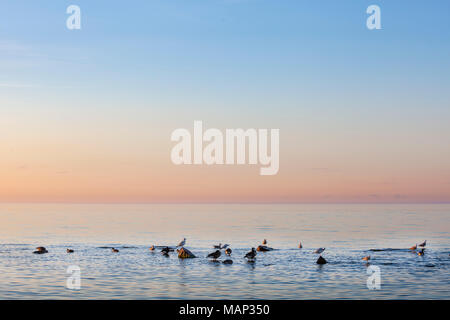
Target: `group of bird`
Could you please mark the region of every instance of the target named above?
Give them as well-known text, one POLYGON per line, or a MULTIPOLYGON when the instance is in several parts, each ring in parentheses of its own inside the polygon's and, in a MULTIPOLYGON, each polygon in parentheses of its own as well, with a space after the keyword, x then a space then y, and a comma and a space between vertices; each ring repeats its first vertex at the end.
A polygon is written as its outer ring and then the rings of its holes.
POLYGON ((419 256, 423 256, 425 252, 426 240, 422 243, 421 242, 418 246, 417 244, 411 247, 410 250, 417 252, 417 253, 419 256), (419 251, 418 249, 417 251, 418 247, 420 247, 419 251))
MULTIPOLYGON (((209 253, 206 257, 210 259, 215 262, 221 257, 223 249, 226 256, 231 256, 232 252, 232 248, 229 248, 229 244, 223 244, 219 243, 218 245, 213 245, 213 249, 217 249, 213 252, 209 253)), ((257 251, 263 252, 275 250, 267 246, 267 240, 263 239, 262 244, 255 249, 253 246, 250 251, 245 254, 244 257, 249 262, 254 262, 256 259, 257 251)), ((328 262, 320 254, 326 249, 324 248, 320 248, 314 251, 314 253, 319 254, 319 257, 316 264, 324 264, 328 262)), ((180 252, 181 250, 190 252, 186 249, 184 247, 186 243, 186 237, 177 245, 177 252, 180 252)), ((161 248, 161 253, 165 256, 169 256, 169 252, 175 251, 175 248, 166 247, 161 248)), ((221 263, 228 264, 232 264, 234 261, 228 258, 225 260, 221 263)), ((155 251, 156 248, 153 244, 150 248, 151 251, 155 251)), ((298 246, 299 249, 303 248, 301 241, 298 246)))
MULTIPOLYGON (((232 251, 228 244, 223 244, 219 243, 218 245, 212 247, 216 250, 206 256, 216 262, 218 258, 222 255, 222 251, 223 249, 226 256, 231 257, 232 251)), ((253 248, 245 254, 244 258, 250 262, 254 262, 258 251, 264 252, 274 250, 266 245, 268 240, 264 239, 261 246, 260 244, 257 249, 253 248)), ((186 241, 185 237, 177 246, 177 251, 180 257, 180 253, 186 254, 187 258, 195 257, 190 251, 184 248, 186 241)), ((415 252, 420 256, 423 256, 425 252, 426 240, 423 243, 417 244, 408 249, 415 252)), ((319 248, 314 251, 315 254, 319 254, 319 259, 315 262, 318 264, 326 264, 327 262, 322 256, 322 254, 325 250, 325 248, 319 248)), ((161 249, 161 254, 168 257, 170 252, 174 252, 176 249, 166 246, 161 249)), ((48 250, 44 247, 37 247, 33 253, 40 254, 48 253, 48 250)), ((229 258, 221 262, 225 264, 233 264, 232 260, 229 258)), ((369 261, 371 257, 370 255, 362 258, 363 261, 369 261)), ((120 251, 112 246, 111 251, 115 253, 120 251)), ((74 253, 73 249, 68 248, 66 253, 74 253)), ((156 247, 153 244, 150 248, 151 251, 155 251, 156 247)), ((301 241, 298 246, 299 250, 303 248, 301 241)))

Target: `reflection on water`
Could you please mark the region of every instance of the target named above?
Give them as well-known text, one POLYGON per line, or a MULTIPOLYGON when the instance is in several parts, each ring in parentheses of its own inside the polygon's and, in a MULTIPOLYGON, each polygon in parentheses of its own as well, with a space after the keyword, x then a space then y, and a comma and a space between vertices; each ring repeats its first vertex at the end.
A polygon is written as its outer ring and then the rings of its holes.
POLYGON ((375 299, 450 298, 449 258, 450 205, 95 205, 1 204, 0 209, 0 298, 7 299, 25 298, 176 299, 257 299, 350 299, 354 298, 375 299), (200 258, 180 261, 173 252, 168 258, 147 249, 152 245, 176 245, 183 237, 187 238, 187 247, 200 258), (205 258, 219 242, 231 244, 233 265, 214 263, 205 258), (381 268, 381 290, 368 290, 366 284, 368 276, 366 272, 367 264, 360 259, 369 254, 372 258, 370 263, 381 268), (67 276, 66 270, 69 265, 78 265, 81 269, 81 290, 73 291, 65 288, 67 276), (256 263, 249 263, 242 257, 253 246, 257 246, 264 238, 268 239, 268 245, 279 250, 258 254, 256 263), (426 255, 420 257, 406 248, 427 239, 426 255), (315 265, 317 255, 312 252, 319 247, 327 247, 323 255, 330 263, 323 266, 315 265), (50 253, 41 255, 32 254, 35 246, 45 246, 50 253), (73 254, 65 253, 68 247, 75 249, 73 254), (303 243, 304 249, 296 249, 299 241, 303 243), (120 253, 112 253, 110 247, 118 248, 120 253))

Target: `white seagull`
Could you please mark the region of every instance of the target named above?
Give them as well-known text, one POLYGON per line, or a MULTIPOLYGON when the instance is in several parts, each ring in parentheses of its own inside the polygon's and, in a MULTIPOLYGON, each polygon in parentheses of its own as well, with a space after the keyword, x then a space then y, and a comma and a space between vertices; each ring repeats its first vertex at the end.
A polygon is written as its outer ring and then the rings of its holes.
POLYGON ((178 247, 183 247, 184 246, 186 242, 186 238, 184 238, 178 245, 178 247))
POLYGON ((325 248, 320 248, 314 251, 316 252, 313 253, 320 254, 324 251, 325 251, 325 248))

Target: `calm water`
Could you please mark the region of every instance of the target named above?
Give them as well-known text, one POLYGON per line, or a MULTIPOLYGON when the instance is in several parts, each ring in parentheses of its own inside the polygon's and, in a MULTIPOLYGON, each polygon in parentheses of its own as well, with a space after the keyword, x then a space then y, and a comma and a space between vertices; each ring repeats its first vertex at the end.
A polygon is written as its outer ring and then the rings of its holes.
POLYGON ((0 299, 88 299, 291 299, 450 299, 450 205, 96 205, 0 204, 0 299), (150 245, 176 245, 183 237, 187 238, 187 247, 200 258, 180 260, 173 253, 169 258, 148 250, 150 245), (212 245, 220 242, 231 244, 233 265, 226 265, 212 262, 205 258, 206 254, 213 251, 212 245), (372 256, 371 264, 381 268, 381 290, 367 289, 367 265, 360 259, 368 254, 372 256), (81 267, 81 289, 77 291, 66 289, 67 269, 71 264, 81 267), (275 251, 258 254, 255 264, 246 262, 242 256, 253 246, 257 246, 265 238, 275 251), (425 256, 419 256, 406 249, 426 239, 428 243, 425 256), (316 255, 312 251, 319 247, 327 247, 323 256, 330 262, 323 266, 315 265, 316 255), (31 253, 38 246, 44 246, 49 250, 49 254, 37 255, 31 253), (119 248, 119 253, 112 253, 108 246, 119 248), (300 239, 305 247, 301 250, 296 248, 300 239), (67 247, 75 249, 73 254, 66 254, 67 247), (395 249, 374 252, 369 249, 395 249))

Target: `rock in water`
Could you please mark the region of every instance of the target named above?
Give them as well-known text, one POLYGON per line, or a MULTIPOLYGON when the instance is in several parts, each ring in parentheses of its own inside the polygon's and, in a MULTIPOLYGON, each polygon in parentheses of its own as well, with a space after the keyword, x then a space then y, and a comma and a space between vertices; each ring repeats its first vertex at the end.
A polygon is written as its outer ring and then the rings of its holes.
POLYGON ((227 259, 222 262, 224 264, 233 264, 233 261, 231 259, 227 259))
POLYGON ((49 252, 47 251, 41 251, 38 250, 33 252, 35 254, 44 254, 49 252))
POLYGON ((328 262, 321 256, 320 255, 316 263, 319 264, 325 264, 328 262))
POLYGON ((178 250, 178 258, 184 259, 189 258, 196 258, 196 256, 191 252, 187 249, 183 247, 179 249, 178 250))
POLYGON ((258 246, 256 250, 260 252, 272 251, 274 249, 263 245, 259 245, 261 246, 258 246))

